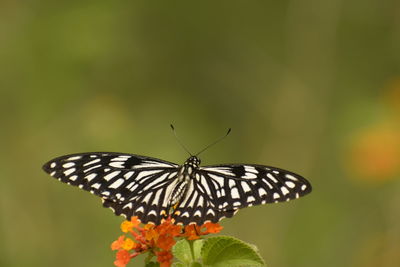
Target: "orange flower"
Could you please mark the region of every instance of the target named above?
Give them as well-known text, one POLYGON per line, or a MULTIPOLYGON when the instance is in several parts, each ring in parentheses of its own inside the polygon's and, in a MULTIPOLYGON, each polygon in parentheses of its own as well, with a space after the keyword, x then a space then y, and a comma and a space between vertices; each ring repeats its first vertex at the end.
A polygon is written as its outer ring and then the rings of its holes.
POLYGON ((164 250, 170 250, 176 242, 173 236, 169 235, 160 235, 156 243, 156 245, 160 248, 164 250))
POLYGON ((367 180, 384 181, 395 177, 400 171, 400 129, 392 124, 380 124, 363 131, 357 134, 354 139, 349 150, 349 160, 347 160, 346 164, 352 176, 355 176, 367 180))
POLYGON ((154 229, 149 229, 145 234, 145 239, 148 241, 152 241, 152 240, 156 241, 157 240, 159 235, 157 231, 154 229))
POLYGON ((119 250, 122 246, 124 242, 125 236, 123 235, 121 235, 118 239, 111 244, 111 249, 114 250, 119 250))
POLYGON ((121 247, 123 247, 121 248, 128 251, 132 249, 136 246, 136 244, 132 239, 128 238, 126 238, 121 247))
POLYGON ((139 226, 140 223, 137 217, 132 217, 131 221, 124 221, 121 225, 121 231, 130 235, 135 239, 132 239, 123 235, 113 242, 111 246, 112 250, 118 250, 114 264, 119 267, 123 267, 134 257, 145 252, 149 252, 150 256, 157 256, 157 260, 161 267, 171 267, 173 256, 171 252, 172 247, 176 244, 177 238, 185 237, 189 240, 199 239, 201 235, 205 235, 211 233, 218 233, 222 228, 219 224, 209 223, 199 226, 194 224, 185 226, 177 225, 174 224, 171 218, 166 219, 159 225, 147 224, 142 227, 139 226))
POLYGON ((115 262, 114 260, 114 265, 118 267, 125 267, 127 263, 129 263, 131 256, 129 252, 125 250, 121 250, 117 252, 116 257, 117 258, 115 262))
POLYGON ((218 233, 224 228, 217 223, 214 223, 208 222, 203 225, 203 227, 207 228, 205 233, 218 233))
POLYGON ((160 263, 160 267, 170 267, 172 263, 173 256, 171 252, 169 251, 161 251, 156 253, 157 257, 157 261, 160 263))
POLYGON ((135 216, 131 218, 131 221, 125 221, 121 224, 121 228, 122 232, 126 233, 131 231, 140 224, 140 221, 139 221, 137 216, 135 216))
POLYGON ((177 236, 180 235, 182 227, 178 225, 173 224, 171 219, 166 219, 162 224, 157 226, 156 228, 160 235, 168 233, 169 234, 173 236, 177 236))
POLYGON ((195 240, 200 238, 200 234, 201 227, 198 226, 194 224, 190 224, 192 225, 188 225, 185 227, 185 231, 183 235, 189 240, 195 240))

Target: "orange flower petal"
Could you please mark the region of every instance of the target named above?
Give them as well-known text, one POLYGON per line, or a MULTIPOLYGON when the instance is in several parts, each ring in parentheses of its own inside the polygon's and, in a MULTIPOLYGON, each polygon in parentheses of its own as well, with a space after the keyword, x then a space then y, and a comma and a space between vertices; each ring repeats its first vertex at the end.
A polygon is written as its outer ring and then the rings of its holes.
POLYGON ((122 249, 126 250, 130 250, 134 248, 136 244, 132 239, 128 238, 126 238, 121 247, 122 249))
POLYGON ((127 233, 133 230, 133 226, 132 222, 128 221, 124 221, 123 223, 122 221, 120 228, 121 226, 121 231, 125 233, 127 233))
POLYGON ((195 240, 200 238, 199 233, 200 235, 200 227, 194 224, 190 225, 188 225, 185 227, 185 231, 183 235, 189 240, 195 240))
POLYGON ((131 221, 130 222, 132 223, 133 227, 137 227, 140 223, 140 221, 137 216, 133 216, 132 218, 131 216, 131 221))
POLYGON ((157 240, 159 235, 157 231, 153 229, 148 230, 145 234, 145 239, 148 241, 154 240, 155 241, 157 240))
POLYGON ((204 234, 209 233, 218 233, 224 228, 217 223, 213 223, 209 222, 203 225, 206 229, 206 233, 204 234))
POLYGON ((157 241, 156 245, 160 248, 164 250, 170 250, 176 242, 174 238, 170 235, 160 235, 157 241))
POLYGON ((116 250, 120 249, 122 245, 124 242, 125 236, 123 235, 121 235, 118 239, 111 244, 111 248, 112 250, 116 250))
POLYGON ((114 261, 114 265, 118 267, 125 267, 129 262, 131 258, 131 256, 129 252, 125 250, 121 250, 117 252, 116 256, 116 260, 114 261))
POLYGON ((133 216, 130 221, 126 221, 122 222, 121 227, 122 232, 127 233, 133 230, 133 228, 137 228, 140 223, 137 216, 133 216))
POLYGON ((156 253, 157 257, 157 261, 160 263, 160 267, 170 267, 172 263, 173 256, 171 252, 169 251, 161 251, 156 253))

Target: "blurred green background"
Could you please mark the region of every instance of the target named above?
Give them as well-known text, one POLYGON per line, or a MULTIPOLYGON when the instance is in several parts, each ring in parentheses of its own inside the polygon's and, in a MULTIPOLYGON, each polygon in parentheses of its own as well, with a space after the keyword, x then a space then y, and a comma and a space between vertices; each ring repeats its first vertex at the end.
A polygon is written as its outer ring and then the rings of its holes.
MULTIPOLYGON (((119 224, 123 220, 102 207, 99 198, 54 180, 41 170, 41 165, 53 157, 74 152, 113 151, 141 154, 181 163, 188 157, 173 137, 168 124, 174 123, 178 134, 191 151, 196 152, 224 133, 230 126, 233 130, 229 137, 202 155, 203 164, 243 162, 271 165, 298 172, 310 180, 315 190, 311 195, 293 202, 244 209, 232 219, 223 220, 223 234, 231 235, 256 245, 270 267, 400 266, 400 2, 396 0, 347 1, 208 1, 197 3, 182 1, 26 1, 1 0, 0 8, 0 266, 112 266, 114 255, 109 246, 120 234, 119 224)), ((143 259, 134 259, 129 266, 142 266, 143 259)))

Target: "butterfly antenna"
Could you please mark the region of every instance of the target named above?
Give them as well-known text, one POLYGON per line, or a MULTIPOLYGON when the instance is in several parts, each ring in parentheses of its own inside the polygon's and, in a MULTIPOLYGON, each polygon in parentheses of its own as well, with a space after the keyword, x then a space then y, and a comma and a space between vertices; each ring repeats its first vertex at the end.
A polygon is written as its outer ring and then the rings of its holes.
POLYGON ((195 155, 196 156, 197 156, 209 148, 223 140, 224 138, 228 136, 231 131, 231 128, 229 128, 226 134, 218 139, 212 143, 210 144, 195 155))
POLYGON ((178 142, 181 146, 190 156, 193 156, 191 152, 190 154, 190 152, 184 145, 180 140, 177 135, 174 127, 171 123, 170 126, 174 134, 174 135, 178 142))

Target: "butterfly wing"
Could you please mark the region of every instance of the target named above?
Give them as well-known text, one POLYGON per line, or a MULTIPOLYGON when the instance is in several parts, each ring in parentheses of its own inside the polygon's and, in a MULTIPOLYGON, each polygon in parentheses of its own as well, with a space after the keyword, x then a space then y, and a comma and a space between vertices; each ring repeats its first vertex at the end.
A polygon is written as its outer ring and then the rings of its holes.
POLYGON ((204 186, 209 185, 213 192, 213 199, 217 208, 223 210, 238 209, 250 206, 269 203, 274 203, 292 200, 310 193, 312 189, 311 184, 303 177, 297 174, 279 168, 260 165, 238 164, 222 165, 201 167, 199 171, 201 179, 199 182, 204 186))
POLYGON ((178 208, 179 214, 175 219, 184 224, 192 223, 201 224, 206 221, 217 222, 223 218, 227 217, 231 217, 236 213, 238 209, 255 205, 287 201, 301 197, 311 192, 312 188, 309 182, 300 175, 278 168, 260 165, 238 164, 232 164, 228 165, 221 165, 200 167, 193 176, 191 186, 188 191, 188 195, 178 208))
POLYGON ((145 223, 150 221, 158 223, 161 219, 162 211, 166 209, 166 196, 168 196, 168 190, 172 190, 174 178, 176 177, 178 165, 170 162, 148 157, 130 154, 104 152, 73 154, 59 157, 50 161, 43 166, 43 169, 52 176, 65 183, 81 188, 103 198, 103 206, 112 208, 116 215, 125 215, 128 219, 132 216, 138 216, 141 221, 145 223))

